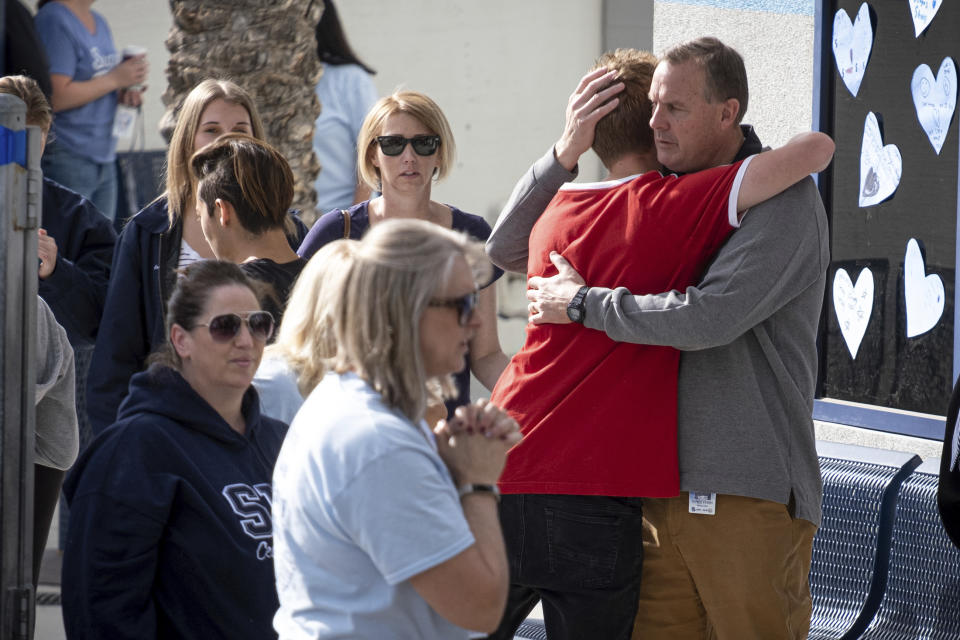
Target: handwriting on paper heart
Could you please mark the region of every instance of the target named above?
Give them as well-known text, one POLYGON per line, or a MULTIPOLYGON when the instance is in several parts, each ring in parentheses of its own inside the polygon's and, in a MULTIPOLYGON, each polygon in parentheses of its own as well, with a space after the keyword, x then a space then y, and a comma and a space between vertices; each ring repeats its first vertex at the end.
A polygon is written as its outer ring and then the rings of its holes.
POLYGON ((926 275, 924 259, 917 241, 912 238, 908 241, 904 261, 904 288, 906 308, 907 337, 911 338, 922 334, 934 328, 939 321, 944 309, 945 299, 944 287, 941 278, 935 274, 926 275))
POLYGON ((944 58, 935 79, 928 65, 922 64, 915 69, 911 83, 911 90, 918 119, 935 150, 939 155, 947 134, 955 110, 957 97, 957 78, 955 64, 951 58, 944 58))
POLYGON ((915 29, 915 37, 918 37, 930 24, 943 3, 943 0, 909 0, 910 10, 915 29))
POLYGON ((852 358, 855 359, 870 320, 874 298, 874 279, 871 271, 867 268, 862 269, 854 286, 847 271, 841 268, 836 271, 833 286, 833 295, 834 307, 842 334, 852 358))
POLYGON ((833 51, 840 76, 846 86, 853 96, 857 96, 869 59, 873 42, 873 28, 871 22, 868 4, 863 2, 853 23, 844 9, 839 9, 835 15, 833 30, 833 51))
POLYGON ((880 203, 891 196, 896 190, 900 181, 902 170, 902 159, 899 149, 893 144, 884 145, 877 118, 873 112, 869 112, 865 120, 860 162, 860 182, 859 207, 867 207, 880 203))

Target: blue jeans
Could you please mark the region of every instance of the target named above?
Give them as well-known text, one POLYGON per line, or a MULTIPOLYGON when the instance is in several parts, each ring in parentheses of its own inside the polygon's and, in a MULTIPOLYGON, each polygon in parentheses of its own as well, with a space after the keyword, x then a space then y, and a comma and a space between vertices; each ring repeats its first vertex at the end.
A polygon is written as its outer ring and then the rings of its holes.
POLYGON ((45 176, 82 195, 92 202, 109 220, 116 219, 117 199, 116 162, 100 163, 80 155, 52 142, 48 144, 41 161, 43 172, 45 176))
POLYGON ((509 640, 540 598, 542 604, 545 627, 550 640, 597 638, 613 640, 630 638, 637 609, 643 553, 641 499, 595 496, 519 494, 503 496, 500 512, 510 570, 510 589, 504 617, 498 629, 488 637, 492 640, 509 640))

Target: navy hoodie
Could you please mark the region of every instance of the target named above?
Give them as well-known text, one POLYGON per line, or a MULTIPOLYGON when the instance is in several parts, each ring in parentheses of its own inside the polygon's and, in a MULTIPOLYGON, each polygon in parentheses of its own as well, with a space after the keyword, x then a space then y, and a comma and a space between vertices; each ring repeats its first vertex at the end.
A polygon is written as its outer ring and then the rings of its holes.
POLYGON ((42 214, 42 228, 56 241, 58 254, 53 274, 38 282, 38 292, 54 313, 56 319, 65 329, 72 346, 93 345, 104 306, 110 274, 111 260, 117 237, 111 222, 87 199, 71 190, 45 177, 43 181, 42 214))
MULTIPOLYGON (((131 376, 143 369, 147 356, 165 341, 166 302, 172 292, 182 236, 182 223, 179 219, 171 226, 169 222, 166 197, 161 197, 146 207, 129 221, 121 233, 113 258, 111 277, 101 324, 87 379, 87 411, 93 432, 99 433, 116 420, 118 408, 126 395, 131 376)), ((291 247, 296 248, 308 230, 298 216, 291 213, 297 229, 297 238, 290 238, 291 247)))
POLYGON ((276 638, 271 619, 278 607, 272 557, 271 476, 287 428, 284 423, 260 415, 257 393, 251 386, 242 400, 247 434, 239 435, 199 396, 177 371, 156 365, 133 377, 117 423, 100 434, 82 455, 63 490, 72 514, 63 557, 63 614, 68 638, 151 639, 155 638, 238 639, 276 638))

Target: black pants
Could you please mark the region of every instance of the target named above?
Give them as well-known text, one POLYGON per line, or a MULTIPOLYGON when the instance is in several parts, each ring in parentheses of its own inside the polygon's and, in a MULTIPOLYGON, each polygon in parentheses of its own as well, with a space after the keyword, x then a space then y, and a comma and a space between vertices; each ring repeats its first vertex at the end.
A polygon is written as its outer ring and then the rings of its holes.
POLYGON ((500 512, 510 570, 511 585, 505 613, 499 629, 488 637, 492 640, 511 640, 521 623, 535 606, 538 599, 542 601, 545 627, 550 640, 601 638, 613 640, 630 638, 637 608, 643 552, 641 499, 592 496, 523 494, 503 496, 500 512))

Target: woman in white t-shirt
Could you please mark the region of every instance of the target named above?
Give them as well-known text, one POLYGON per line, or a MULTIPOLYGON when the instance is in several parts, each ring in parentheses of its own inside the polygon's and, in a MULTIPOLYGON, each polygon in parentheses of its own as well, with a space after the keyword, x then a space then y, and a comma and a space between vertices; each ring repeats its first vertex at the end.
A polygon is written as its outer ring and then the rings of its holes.
POLYGON ((520 439, 517 423, 494 406, 481 401, 458 409, 454 417, 431 432, 423 419, 433 383, 450 388, 450 374, 462 368, 469 338, 479 325, 475 310, 477 282, 486 282, 488 266, 480 245, 464 235, 421 220, 388 220, 372 228, 362 241, 339 240, 325 246, 312 260, 339 259, 343 264, 336 276, 320 283, 313 350, 325 373, 296 415, 279 456, 273 479, 274 558, 280 607, 273 623, 281 638, 467 638, 468 630, 493 631, 501 619, 508 589, 508 570, 498 516, 496 486, 508 449, 520 439))

